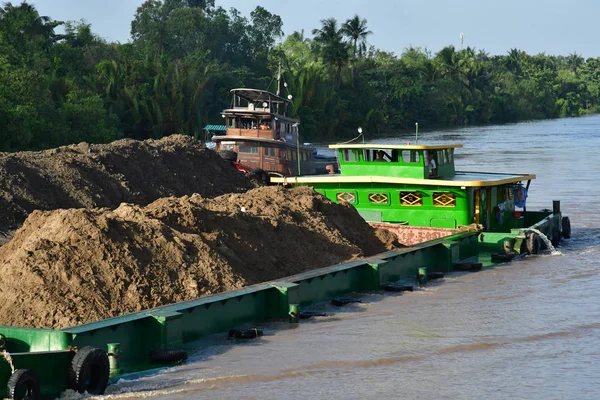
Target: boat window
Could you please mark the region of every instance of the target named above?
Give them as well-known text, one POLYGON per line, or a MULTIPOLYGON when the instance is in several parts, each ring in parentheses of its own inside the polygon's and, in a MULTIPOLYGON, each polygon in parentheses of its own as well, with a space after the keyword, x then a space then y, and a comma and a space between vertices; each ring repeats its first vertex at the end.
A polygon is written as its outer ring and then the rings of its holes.
POLYGON ((423 204, 423 197, 422 193, 418 192, 400 192, 400 204, 403 206, 422 206, 423 204))
POLYGON ((454 149, 452 148, 448 149, 445 149, 446 156, 446 160, 448 164, 452 164, 453 162, 453 157, 454 149))
POLYGON ((220 150, 234 150, 234 142, 221 142, 220 150))
POLYGON ((297 160, 297 153, 298 152, 294 151, 292 153, 292 158, 293 160, 297 160))
POLYGON ((388 194, 380 193, 370 193, 369 196, 369 202, 373 204, 385 205, 389 204, 389 198, 388 194))
POLYGON ((236 119, 233 117, 228 117, 227 119, 228 127, 231 128, 235 128, 236 126, 236 122, 235 124, 236 119))
POLYGON ((243 153, 248 153, 257 154, 259 153, 259 149, 258 146, 254 146, 249 144, 241 143, 240 143, 238 147, 238 152, 243 153))
POLYGON ((346 150, 342 150, 342 157, 344 161, 349 162, 355 162, 359 161, 359 155, 357 150, 345 149, 346 150))
POLYGON ((456 196, 454 193, 434 192, 433 195, 433 205, 436 207, 456 207, 456 196))
POLYGON ((449 164, 448 151, 448 149, 443 149, 443 150, 439 152, 440 158, 439 163, 442 165, 449 164))
POLYGON ((402 159, 404 163, 418 163, 420 160, 420 156, 418 151, 416 150, 403 150, 402 153, 402 159))
POLYGON ((241 120, 241 124, 240 128, 243 129, 257 129, 257 123, 256 119, 252 118, 242 118, 241 120))
POLYGON ((344 203, 355 204, 356 202, 356 194, 353 192, 338 192, 336 195, 337 202, 340 203, 344 203))

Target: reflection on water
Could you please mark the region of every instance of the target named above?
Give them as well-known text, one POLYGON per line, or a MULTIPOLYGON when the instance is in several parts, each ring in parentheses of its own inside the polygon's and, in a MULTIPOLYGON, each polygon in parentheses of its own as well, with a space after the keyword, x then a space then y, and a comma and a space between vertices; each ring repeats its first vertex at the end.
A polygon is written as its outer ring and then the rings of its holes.
MULTIPOLYGON (((457 150, 458 170, 533 173, 538 176, 530 187, 528 208, 551 208, 553 199, 560 199, 563 211, 572 218, 572 239, 559 248, 562 254, 559 258, 544 254, 478 273, 455 273, 424 291, 402 294, 372 293, 364 295, 363 302, 331 316, 318 318, 293 328, 283 323, 273 323, 264 327, 268 335, 251 344, 232 344, 219 335, 197 343, 190 361, 184 365, 112 386, 106 398, 218 399, 372 399, 405 397, 411 399, 598 399, 600 391, 600 266, 600 218, 598 214, 600 163, 592 151, 600 146, 600 116, 421 133, 419 143, 435 144, 458 139, 465 147, 457 150)), ((411 135, 399 135, 388 142, 411 141, 411 135)))

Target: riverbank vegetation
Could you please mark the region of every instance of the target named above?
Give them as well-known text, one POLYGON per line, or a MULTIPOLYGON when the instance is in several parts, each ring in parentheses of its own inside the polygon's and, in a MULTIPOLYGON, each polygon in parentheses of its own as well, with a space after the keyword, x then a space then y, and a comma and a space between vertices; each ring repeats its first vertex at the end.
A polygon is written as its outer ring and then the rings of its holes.
POLYGON ((284 38, 280 17, 259 6, 247 17, 232 9, 227 11, 211 0, 147 0, 139 7, 131 24, 131 40, 127 43, 111 43, 93 33, 91 25, 85 22, 60 22, 39 14, 35 7, 27 3, 5 3, 0 9, 0 151, 39 149, 80 142, 102 143, 125 137, 140 139, 158 138, 175 133, 203 136, 203 125, 221 122, 220 111, 229 105, 231 87, 253 87, 274 90, 277 67, 281 62, 285 84, 283 95, 293 95, 293 113, 301 119, 303 136, 308 140, 325 141, 352 136, 360 125, 368 132, 382 133, 419 126, 446 127, 582 115, 600 110, 600 57, 586 59, 575 53, 566 56, 532 55, 513 48, 505 55, 491 55, 482 50, 449 46, 436 53, 420 48, 408 48, 398 55, 368 45, 368 39, 373 35, 366 20, 358 16, 345 21, 325 19, 308 34, 298 31, 284 38))

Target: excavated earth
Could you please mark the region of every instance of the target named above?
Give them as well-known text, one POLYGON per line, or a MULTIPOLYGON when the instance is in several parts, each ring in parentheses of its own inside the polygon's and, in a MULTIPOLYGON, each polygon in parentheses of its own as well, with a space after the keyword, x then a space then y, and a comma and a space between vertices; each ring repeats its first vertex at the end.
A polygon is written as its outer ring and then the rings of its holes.
POLYGON ((236 171, 215 153, 182 136, 173 136, 162 140, 141 142, 126 140, 99 146, 80 145, 36 153, 0 154, 0 222, 4 230, 18 228, 7 243, 0 247, 0 324, 35 327, 62 328, 238 288, 377 253, 400 246, 391 233, 371 228, 351 206, 334 204, 309 188, 253 187, 243 174, 236 171))
POLYGON ((14 229, 18 228, 32 211, 70 208, 117 207, 123 202, 145 205, 159 198, 171 196, 180 196, 196 193, 206 197, 213 197, 228 193, 243 192, 253 187, 245 177, 233 169, 213 151, 203 148, 198 141, 186 136, 174 135, 158 140, 137 141, 128 139, 102 145, 91 145, 84 143, 38 152, 0 153, 0 245, 9 239, 14 229))

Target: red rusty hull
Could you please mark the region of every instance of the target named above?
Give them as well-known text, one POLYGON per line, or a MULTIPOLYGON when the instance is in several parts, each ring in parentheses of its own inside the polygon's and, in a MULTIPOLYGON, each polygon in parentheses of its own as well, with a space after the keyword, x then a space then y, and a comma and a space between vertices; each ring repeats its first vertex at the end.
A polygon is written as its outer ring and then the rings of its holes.
POLYGON ((459 229, 436 228, 413 226, 385 223, 368 222, 373 227, 387 230, 393 233, 397 236, 399 243, 400 243, 406 246, 410 246, 432 240, 448 236, 459 232, 459 229))

